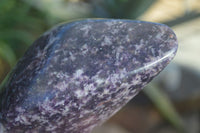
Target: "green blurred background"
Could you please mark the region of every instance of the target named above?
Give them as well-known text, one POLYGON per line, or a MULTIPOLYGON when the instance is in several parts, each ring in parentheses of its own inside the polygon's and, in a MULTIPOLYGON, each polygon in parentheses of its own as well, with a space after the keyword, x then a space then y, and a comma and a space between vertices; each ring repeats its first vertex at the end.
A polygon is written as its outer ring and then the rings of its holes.
POLYGON ((163 0, 0 0, 0 84, 7 74, 14 66, 20 57, 22 57, 27 48, 44 32, 53 26, 61 22, 85 18, 108 18, 133 19, 164 23, 171 27, 174 30, 178 37, 179 43, 179 50, 175 59, 171 65, 156 79, 145 90, 109 121, 101 127, 96 129, 94 133, 102 132, 107 133, 176 133, 181 132, 200 133, 200 85, 199 81, 200 77, 200 19, 200 0, 175 0, 171 1, 163 0))

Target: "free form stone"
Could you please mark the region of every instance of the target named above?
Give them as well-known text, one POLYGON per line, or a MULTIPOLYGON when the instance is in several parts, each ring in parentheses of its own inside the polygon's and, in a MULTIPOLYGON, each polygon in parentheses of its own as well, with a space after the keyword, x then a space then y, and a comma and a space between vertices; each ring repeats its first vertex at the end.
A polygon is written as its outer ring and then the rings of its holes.
POLYGON ((173 58, 177 50, 177 40, 175 35, 171 29, 165 25, 147 22, 126 20, 102 19, 87 19, 60 25, 47 32, 34 42, 13 70, 1 94, 0 101, 1 101, 0 114, 1 131, 12 133, 30 132, 69 133, 88 133, 97 125, 101 124, 113 115, 131 99, 167 65, 173 58))

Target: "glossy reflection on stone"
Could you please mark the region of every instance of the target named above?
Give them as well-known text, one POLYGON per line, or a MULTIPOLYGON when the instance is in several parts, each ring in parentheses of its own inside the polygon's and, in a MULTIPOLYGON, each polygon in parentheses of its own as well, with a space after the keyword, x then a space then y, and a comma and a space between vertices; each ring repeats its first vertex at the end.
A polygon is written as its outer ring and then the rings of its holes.
POLYGON ((89 133, 93 127, 102 123, 112 116, 132 98, 166 66, 174 57, 177 50, 177 40, 175 35, 171 29, 165 25, 153 23, 127 20, 99 19, 88 19, 60 25, 47 32, 37 40, 33 44, 18 63, 12 73, 1 96, 1 120, 1 129, 9 133, 34 132, 45 133, 43 132, 56 133, 89 133))

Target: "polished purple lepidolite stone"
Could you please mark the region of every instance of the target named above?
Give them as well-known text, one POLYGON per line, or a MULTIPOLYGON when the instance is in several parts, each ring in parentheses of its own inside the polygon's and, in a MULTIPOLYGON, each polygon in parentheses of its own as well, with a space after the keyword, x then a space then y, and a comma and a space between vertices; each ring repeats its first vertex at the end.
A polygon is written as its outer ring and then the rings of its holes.
POLYGON ((177 40, 173 31, 165 25, 161 24, 140 21, 107 19, 87 19, 78 21, 62 24, 47 32, 34 42, 13 70, 6 84, 4 89, 1 93, 0 122, 0 131, 11 133, 88 133, 97 125, 101 124, 113 115, 131 99, 167 65, 173 58, 177 50, 177 40))

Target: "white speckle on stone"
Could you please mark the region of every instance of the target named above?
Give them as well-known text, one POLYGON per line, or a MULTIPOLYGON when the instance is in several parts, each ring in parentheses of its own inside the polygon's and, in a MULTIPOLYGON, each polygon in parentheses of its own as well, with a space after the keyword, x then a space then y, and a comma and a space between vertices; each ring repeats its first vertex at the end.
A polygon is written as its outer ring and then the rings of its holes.
MULTIPOLYGON (((52 44, 60 38, 58 37, 53 37, 53 35, 50 37, 49 44, 52 44)), ((46 45, 45 50, 44 48, 45 52, 49 47, 51 45, 46 45)))
POLYGON ((112 20, 111 22, 108 21, 104 23, 109 27, 113 25, 113 24, 112 20))
POLYGON ((51 80, 49 80, 47 84, 50 85, 51 85, 53 81, 51 80))
POLYGON ((70 52, 69 51, 70 57, 70 59, 73 61, 77 58, 70 52))
POLYGON ((64 124, 64 120, 59 121, 57 122, 58 126, 63 125, 64 124))
POLYGON ((129 43, 130 42, 130 38, 129 35, 126 35, 125 39, 127 43, 128 42, 129 43))
POLYGON ((137 74, 136 74, 135 78, 132 80, 131 84, 133 85, 137 85, 141 83, 141 76, 137 74))
POLYGON ((151 51, 153 55, 154 57, 155 55, 155 49, 152 48, 151 51))
POLYGON ((117 34, 119 31, 118 29, 113 29, 112 32, 113 35, 117 34))
POLYGON ((89 45, 85 44, 81 47, 81 51, 83 55, 87 54, 88 50, 88 46, 89 45))
POLYGON ((62 110, 62 114, 65 114, 63 115, 68 114, 69 108, 68 106, 65 106, 63 112, 62 110))
POLYGON ((61 61, 64 62, 68 61, 68 58, 65 58, 61 61))
POLYGON ((104 89, 103 94, 109 94, 109 90, 108 89, 104 89))
POLYGON ((84 92, 80 90, 76 90, 78 91, 75 91, 76 96, 79 98, 83 97, 84 96, 84 92))
POLYGON ((24 124, 25 125, 31 125, 31 124, 24 115, 18 115, 15 119, 15 121, 17 121, 24 124))
POLYGON ((108 46, 112 45, 112 43, 111 38, 110 38, 106 36, 105 35, 104 40, 101 44, 101 46, 108 46))
POLYGON ((94 116, 92 116, 88 118, 80 123, 80 125, 88 125, 95 119, 94 116))
POLYGON ((87 36, 89 32, 92 27, 88 24, 86 25, 85 25, 79 29, 83 31, 84 31, 84 36, 87 36))
POLYGON ((160 40, 162 39, 162 34, 157 34, 155 37, 155 39, 160 40))
POLYGON ((127 75, 128 74, 125 68, 122 69, 118 71, 120 72, 112 74, 106 79, 106 83, 109 83, 110 82, 114 85, 119 81, 123 80, 127 75))
POLYGON ((91 90, 95 88, 94 85, 95 84, 87 84, 84 86, 84 90, 87 91, 91 90))
POLYGON ((18 107, 17 106, 16 111, 20 113, 25 112, 25 109, 21 108, 23 107, 18 107))
POLYGON ((35 114, 34 113, 31 117, 31 120, 32 122, 37 121, 41 121, 43 119, 39 118, 41 117, 35 114))
POLYGON ((102 85, 100 84, 104 83, 104 79, 100 78, 98 78, 95 80, 98 85, 102 85))
POLYGON ((59 49, 54 51, 55 54, 60 52, 62 50, 59 49))
POLYGON ((65 79, 69 78, 68 74, 67 73, 59 72, 58 72, 56 76, 57 78, 61 79, 65 79))
POLYGON ((69 84, 65 82, 67 81, 61 81, 63 82, 59 82, 55 85, 54 86, 54 87, 63 92, 64 91, 66 90, 66 86, 69 84))
POLYGON ((76 71, 73 76, 75 77, 73 78, 78 78, 85 72, 81 69, 80 69, 76 70, 76 71))
POLYGON ((141 38, 140 43, 139 45, 135 45, 136 51, 140 51, 140 48, 141 50, 144 46, 144 43, 145 45, 143 38, 142 40, 141 38))
POLYGON ((52 133, 54 129, 55 130, 57 127, 58 126, 54 126, 49 124, 50 125, 46 126, 46 131, 51 131, 52 133))
POLYGON ((92 28, 91 27, 88 23, 87 25, 83 25, 83 27, 79 29, 84 31, 88 31, 92 28))
POLYGON ((62 105, 63 106, 65 102, 66 101, 62 100, 58 102, 56 102, 55 106, 62 105))

